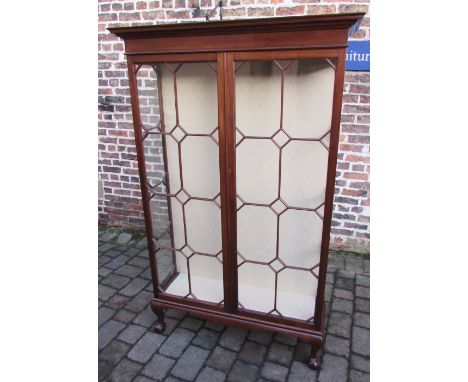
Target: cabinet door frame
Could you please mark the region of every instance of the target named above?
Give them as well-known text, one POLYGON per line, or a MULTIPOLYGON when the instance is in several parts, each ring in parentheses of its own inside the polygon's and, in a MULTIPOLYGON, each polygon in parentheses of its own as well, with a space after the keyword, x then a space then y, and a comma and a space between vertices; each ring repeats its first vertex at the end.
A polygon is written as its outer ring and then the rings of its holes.
POLYGON ((324 297, 331 225, 338 149, 344 76, 345 48, 331 48, 329 49, 292 49, 261 51, 245 51, 227 52, 226 57, 226 126, 229 136, 227 140, 228 167, 231 171, 230 176, 231 180, 228 185, 228 192, 230 203, 232 213, 228 214, 230 231, 230 251, 231 265, 229 279, 235 281, 233 295, 238 296, 237 268, 237 227, 236 182, 235 174, 236 164, 235 116, 235 86, 234 69, 235 61, 252 61, 280 59, 306 59, 323 58, 328 59, 335 71, 333 95, 333 101, 330 128, 330 138, 323 222, 320 256, 320 267, 315 304, 314 318, 311 324, 302 320, 275 316, 237 310, 237 302, 233 310, 241 317, 270 320, 279 324, 286 324, 301 328, 324 331, 324 297))
MULTIPOLYGON (((127 55, 127 62, 130 92, 132 103, 132 112, 136 147, 144 216, 151 272, 154 297, 160 300, 188 306, 198 306, 215 311, 227 311, 226 303, 230 298, 231 284, 226 276, 228 272, 228 257, 229 250, 227 237, 228 233, 226 224, 228 211, 226 201, 227 197, 226 190, 226 142, 224 88, 225 55, 221 53, 185 53, 181 54, 161 54, 139 55, 127 55), (220 192, 221 202, 221 226, 223 261, 223 283, 224 299, 222 304, 218 304, 207 301, 196 300, 168 294, 162 289, 158 279, 157 266, 155 256, 157 249, 157 244, 154 238, 153 223, 151 214, 149 185, 148 183, 141 125, 141 121, 136 74, 142 65, 158 64, 165 62, 180 63, 203 62, 216 62, 217 82, 218 124, 220 192)), ((160 85, 157 92, 161 92, 160 85)))

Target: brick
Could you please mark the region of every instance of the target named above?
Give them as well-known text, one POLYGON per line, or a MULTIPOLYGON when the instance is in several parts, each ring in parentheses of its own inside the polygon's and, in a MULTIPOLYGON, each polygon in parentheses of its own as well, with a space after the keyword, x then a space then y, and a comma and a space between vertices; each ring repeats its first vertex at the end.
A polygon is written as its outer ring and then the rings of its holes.
POLYGON ((209 355, 209 351, 193 346, 189 346, 176 363, 172 372, 174 376, 188 380, 193 381, 205 362, 209 355))
POLYGON ((157 333, 147 332, 133 347, 128 354, 128 358, 135 361, 142 363, 146 363, 166 339, 167 338, 157 333))
POLYGON ((262 8, 248 8, 247 13, 249 17, 256 17, 269 16, 273 16, 274 13, 274 9, 269 7, 267 8, 262 8))
POLYGON ((119 20, 122 21, 136 21, 140 20, 140 13, 138 12, 134 12, 132 13, 120 13, 119 16, 119 20))
POLYGON ((155 354, 152 358, 150 362, 147 363, 142 371, 142 374, 147 376, 155 380, 161 381, 165 378, 169 371, 172 367, 174 365, 175 361, 159 354, 155 354))
POLYGON ((305 10, 305 6, 290 6, 288 7, 278 7, 276 10, 276 16, 287 16, 300 15, 304 14, 305 10))

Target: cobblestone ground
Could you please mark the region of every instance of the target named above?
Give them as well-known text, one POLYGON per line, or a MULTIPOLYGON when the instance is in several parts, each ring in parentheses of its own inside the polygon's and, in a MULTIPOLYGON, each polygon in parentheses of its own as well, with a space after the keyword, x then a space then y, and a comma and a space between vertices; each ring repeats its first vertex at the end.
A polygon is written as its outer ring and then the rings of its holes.
POLYGON ((234 328, 199 319, 178 311, 168 310, 166 314, 167 328, 163 335, 155 333, 150 329, 156 318, 148 306, 152 295, 150 271, 145 239, 134 239, 130 233, 115 233, 100 231, 99 239, 99 381, 123 382, 174 381, 302 381, 336 382, 345 381, 369 381, 369 261, 356 256, 336 254, 330 256, 327 278, 326 300, 328 306, 327 335, 322 356, 322 366, 320 371, 314 371, 305 366, 311 346, 293 337, 272 333, 234 328))

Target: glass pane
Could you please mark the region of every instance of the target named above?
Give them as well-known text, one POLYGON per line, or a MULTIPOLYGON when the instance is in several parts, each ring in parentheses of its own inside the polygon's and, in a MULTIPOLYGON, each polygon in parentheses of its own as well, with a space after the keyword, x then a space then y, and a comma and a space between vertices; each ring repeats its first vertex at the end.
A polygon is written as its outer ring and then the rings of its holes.
POLYGON ((326 59, 307 60, 280 60, 236 62, 235 69, 236 123, 236 166, 239 300, 240 308, 258 311, 273 315, 309 320, 313 318, 320 257, 328 158, 335 70, 326 59))
POLYGON ((137 78, 144 149, 154 234, 157 246, 156 258, 160 285, 168 293, 187 298, 192 298, 221 304, 223 300, 221 225, 219 198, 220 189, 219 170, 217 81, 216 66, 212 63, 198 63, 164 63, 142 66, 137 73, 137 78))

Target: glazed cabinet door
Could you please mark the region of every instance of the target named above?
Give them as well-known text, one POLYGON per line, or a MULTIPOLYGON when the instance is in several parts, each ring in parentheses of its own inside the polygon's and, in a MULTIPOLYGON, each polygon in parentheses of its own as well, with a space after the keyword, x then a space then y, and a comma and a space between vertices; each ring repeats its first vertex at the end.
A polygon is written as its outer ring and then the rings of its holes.
POLYGON ((293 319, 313 323, 320 270, 329 152, 335 78, 335 59, 331 57, 320 57, 317 52, 283 52, 247 53, 241 52, 231 54, 229 63, 233 72, 233 84, 231 92, 235 135, 235 190, 236 206, 235 219, 237 230, 236 244, 237 260, 238 309, 241 314, 258 314, 277 319, 293 319))
POLYGON ((220 154, 220 136, 218 88, 219 77, 217 54, 177 57, 146 57, 139 59, 130 58, 129 68, 134 69, 130 79, 136 86, 137 99, 136 122, 140 127, 136 142, 144 163, 142 184, 145 201, 146 224, 151 243, 153 278, 157 295, 182 301, 194 301, 222 306, 224 301, 223 268, 223 230, 221 202, 220 154))

